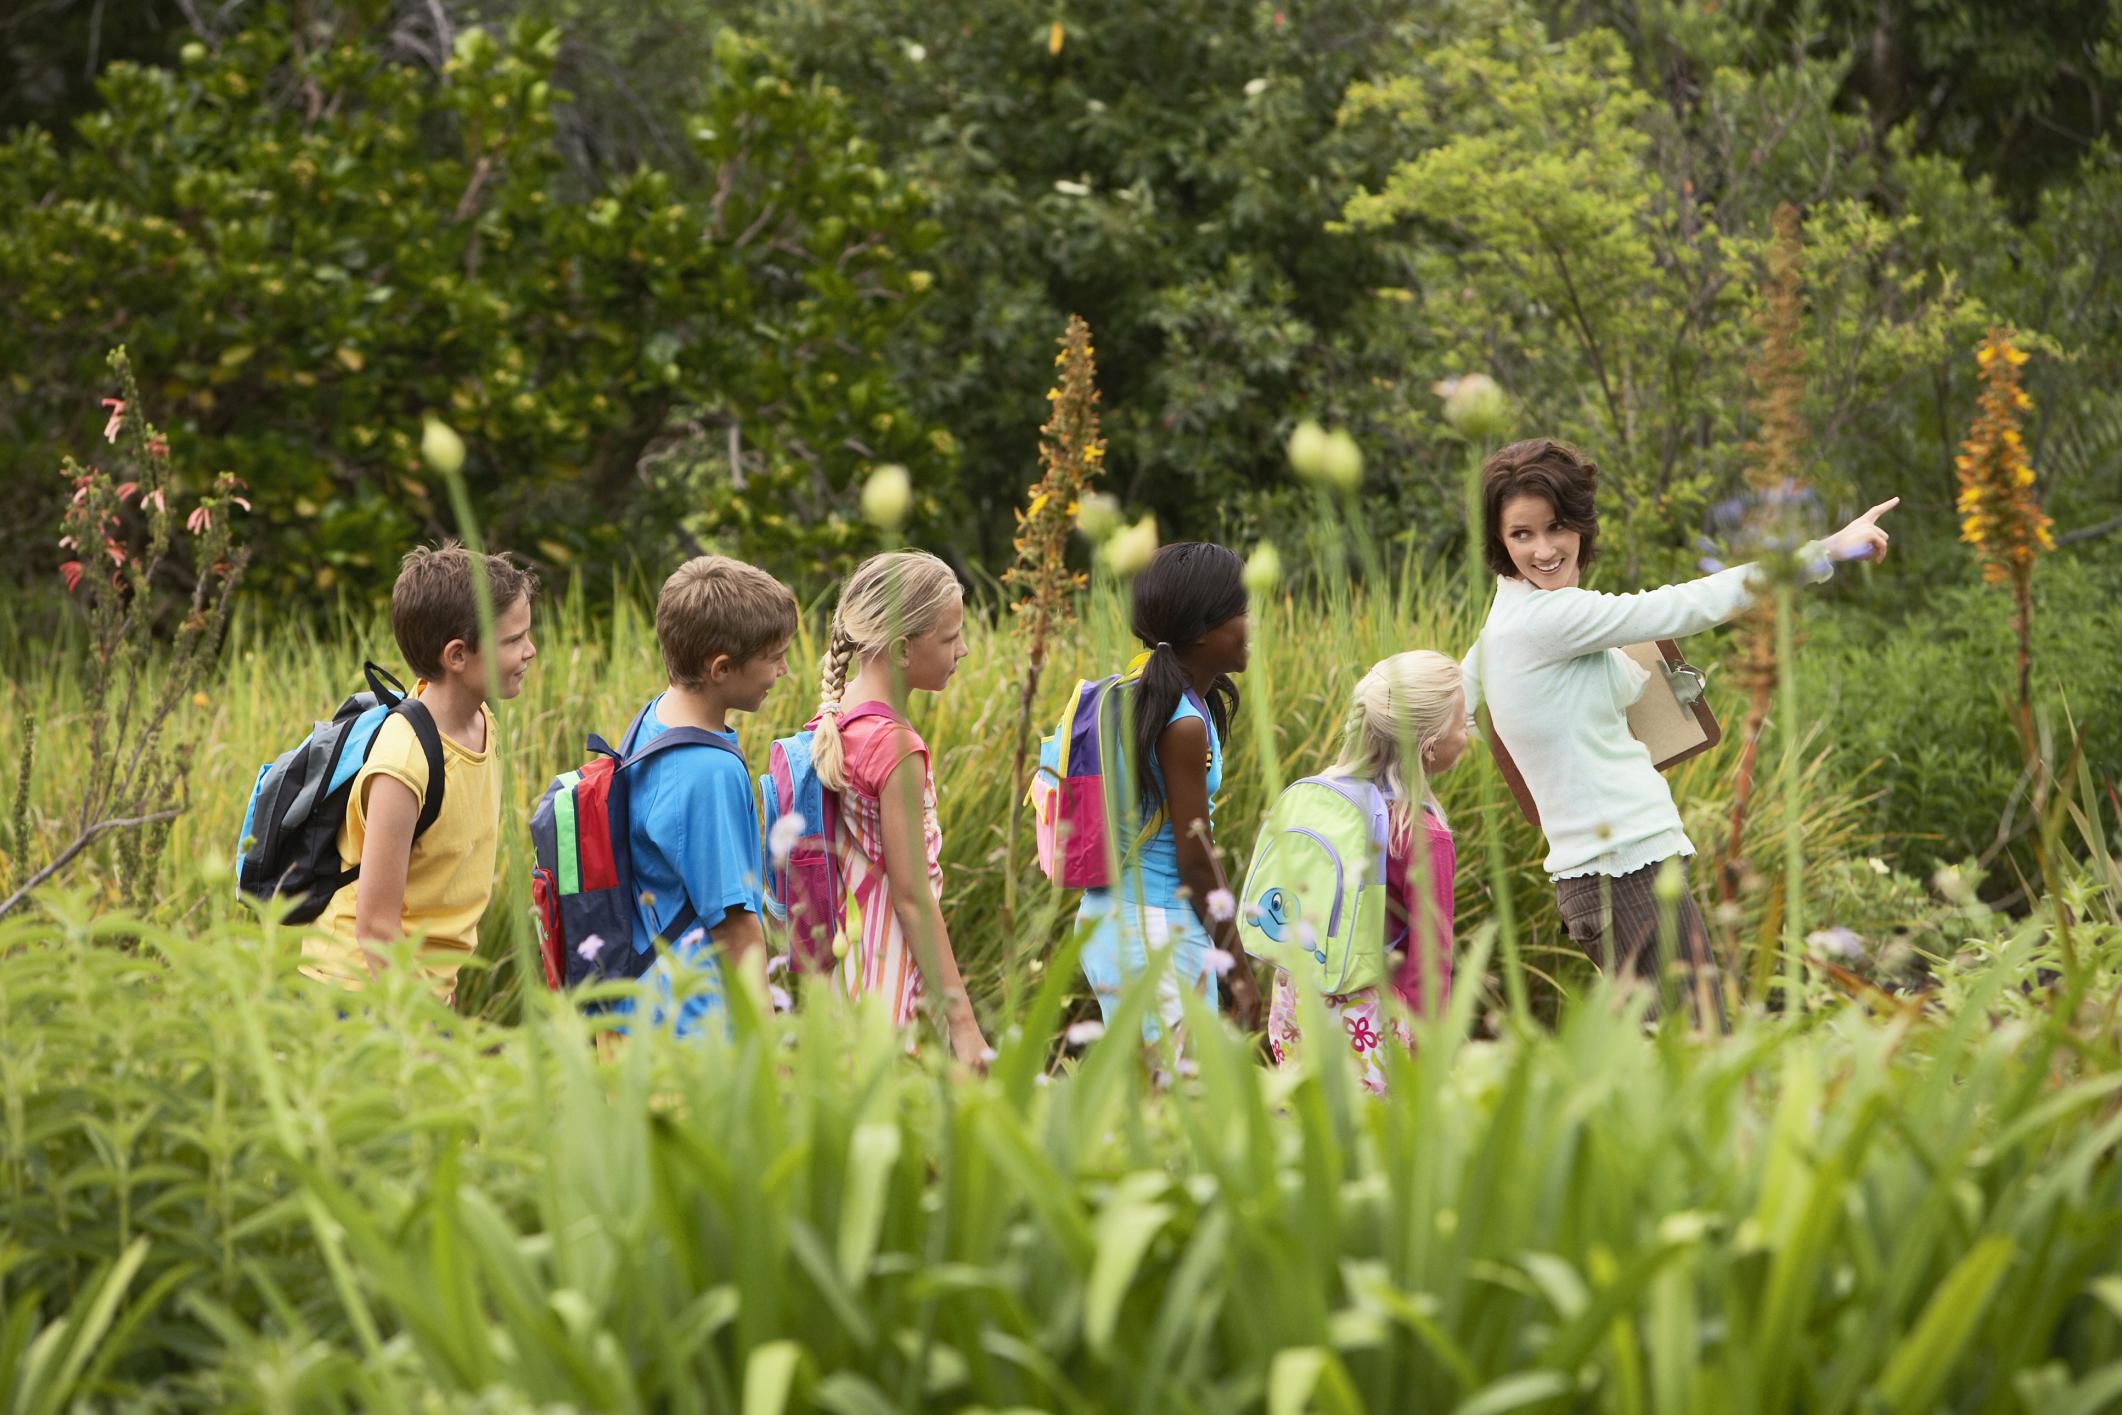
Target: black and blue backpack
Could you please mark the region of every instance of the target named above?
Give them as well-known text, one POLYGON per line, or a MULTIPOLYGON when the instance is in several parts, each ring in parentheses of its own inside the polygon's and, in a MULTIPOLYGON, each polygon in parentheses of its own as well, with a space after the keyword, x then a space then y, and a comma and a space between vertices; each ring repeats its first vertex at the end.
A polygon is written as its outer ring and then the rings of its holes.
POLYGON ((339 890, 359 877, 359 864, 342 869, 337 845, 355 776, 371 751, 384 723, 392 716, 404 716, 426 754, 429 783, 415 827, 415 841, 435 821, 442 807, 445 777, 440 732, 427 706, 374 663, 363 665, 369 689, 346 698, 329 721, 319 721, 301 743, 260 768, 251 793, 237 847, 236 882, 239 897, 289 901, 286 922, 307 923, 319 917, 339 890))

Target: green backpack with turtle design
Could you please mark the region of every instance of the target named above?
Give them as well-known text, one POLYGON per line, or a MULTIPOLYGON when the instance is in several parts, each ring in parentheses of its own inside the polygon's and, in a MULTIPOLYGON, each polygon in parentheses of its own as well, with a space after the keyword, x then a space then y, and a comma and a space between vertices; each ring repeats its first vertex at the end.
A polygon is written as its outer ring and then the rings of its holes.
POLYGON ((1245 951, 1286 971, 1300 985, 1328 995, 1343 995, 1376 986, 1385 979, 1388 938, 1387 853, 1390 831, 1390 797, 1374 783, 1352 776, 1312 776, 1290 784, 1274 802, 1260 831, 1239 899, 1238 932, 1245 951))

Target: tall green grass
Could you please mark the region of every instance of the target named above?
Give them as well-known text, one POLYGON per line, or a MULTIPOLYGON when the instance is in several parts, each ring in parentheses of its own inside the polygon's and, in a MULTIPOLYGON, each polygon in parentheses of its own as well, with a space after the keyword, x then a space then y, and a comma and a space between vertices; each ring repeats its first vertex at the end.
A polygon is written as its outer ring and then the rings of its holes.
MULTIPOLYGON (((1328 595, 1295 588, 1254 607, 1254 673, 1272 684, 1273 723, 1249 706, 1238 716, 1216 812, 1216 839, 1230 869, 1241 869, 1269 800, 1268 733, 1283 780, 1327 765, 1355 682, 1376 659, 1413 646, 1463 654, 1485 613, 1452 581, 1408 568, 1367 589, 1336 578, 1328 595)), ((1007 619, 975 605, 967 620, 972 652, 945 693, 915 696, 913 718, 933 748, 944 842, 945 912, 968 984, 988 1022, 999 1021, 1004 998, 1037 984, 1030 967, 1060 942, 1073 910, 1036 907, 1046 887, 1031 864, 1028 832, 1020 842, 1034 906, 1021 911, 1025 928, 1044 916, 1049 932, 1019 938, 1013 951, 1000 936, 1013 706, 1022 669, 1007 619), (1010 957, 1026 971, 1005 977, 1010 957)), ((222 684, 193 707, 192 807, 173 830, 172 859, 231 855, 255 771, 359 686, 361 661, 398 662, 384 620, 347 614, 320 626, 266 624, 253 613, 233 626, 222 684)), ((588 732, 614 737, 663 682, 650 609, 637 587, 592 615, 579 593, 538 604, 534 632, 540 652, 521 698, 503 707, 515 756, 507 823, 518 830, 550 777, 579 764, 588 732)), ((65 651, 18 644, 21 670, 0 685, 0 764, 16 761, 25 720, 34 712, 42 742, 32 786, 32 833, 41 852, 70 837, 67 743, 82 735, 80 694, 65 651)), ((1496 815, 1523 955, 1543 1014, 1587 978, 1580 956, 1560 933, 1538 835, 1507 806, 1496 815)), ((1075 679, 1117 671, 1135 651, 1119 589, 1102 584, 1084 599, 1078 628, 1054 644, 1036 720, 1051 725, 1075 679)), ((1862 781, 1853 786, 1814 744, 1798 779, 1811 878, 1865 843, 1862 781)), ((760 770, 769 741, 798 727, 814 708, 825 605, 813 606, 791 655, 793 671, 756 716, 738 719, 741 744, 760 770)), ((1462 840, 1458 912, 1473 927, 1494 912, 1474 802, 1491 761, 1480 750, 1435 784, 1462 840)), ((1737 744, 1732 739, 1675 773, 1675 793, 1699 843, 1721 841, 1737 744)), ((499 888, 483 934, 490 973, 464 980, 464 1006, 513 1016, 517 980, 501 913, 509 892, 499 888)), ((189 873, 173 875, 153 916, 161 923, 194 924, 210 915, 207 894, 189 873)), ((107 850, 84 861, 73 878, 94 900, 116 901, 114 866, 107 850)), ((1756 816, 1771 821, 1781 813, 1780 781, 1764 780, 1756 816)), ((1756 925, 1766 888, 1749 898, 1748 931, 1756 925)))
MULTIPOLYGON (((1099 1042, 1051 1069, 1047 1044, 1067 1002, 1058 960, 983 1080, 945 1072, 937 1046, 911 1061, 879 1018, 821 1002, 790 1018, 738 1003, 731 1036, 681 1044, 650 1031, 599 1065, 574 1014, 541 999, 525 1026, 502 1028, 442 1011, 400 968, 353 1010, 295 977, 285 940, 213 904, 184 926, 95 914, 78 897, 0 930, 0 1398, 12 1409, 416 1410, 1701 1411, 2103 1411, 2122 1390, 2122 1070, 2112 1012, 2065 1019, 2033 990, 2055 953, 2039 921, 1996 933, 1955 982, 1954 1009, 1743 1020, 1728 1039, 1646 1032, 1623 1007, 1575 1007, 1558 1029, 1471 1042, 1472 989, 1393 1066, 1388 1102, 1364 1095, 1337 1048, 1316 1048, 1320 1071, 1265 1072, 1244 1042, 1196 1014, 1193 1065, 1172 1090, 1155 1090, 1129 1040, 1099 1042)), ((2110 881, 2079 922, 2096 998, 2122 990, 2122 940, 2110 881)), ((1140 985, 1124 1001, 1116 1036, 1150 1000, 1140 985)))

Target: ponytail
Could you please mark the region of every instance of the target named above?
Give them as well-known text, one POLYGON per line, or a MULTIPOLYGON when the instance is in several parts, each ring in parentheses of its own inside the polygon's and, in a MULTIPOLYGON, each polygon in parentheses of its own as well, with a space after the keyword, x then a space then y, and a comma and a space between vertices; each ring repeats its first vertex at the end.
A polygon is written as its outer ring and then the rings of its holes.
MULTIPOLYGON (((1164 801, 1157 774, 1157 743, 1191 686, 1175 646, 1194 643, 1221 624, 1247 612, 1248 598, 1242 579, 1243 561, 1228 548, 1206 543, 1180 543, 1161 548, 1133 585, 1133 633, 1150 650, 1133 693, 1134 721, 1128 739, 1133 755, 1133 773, 1141 806, 1147 812, 1164 801)), ((1227 736, 1239 703, 1238 690, 1228 675, 1219 674, 1204 694, 1210 724, 1218 741, 1227 736)))

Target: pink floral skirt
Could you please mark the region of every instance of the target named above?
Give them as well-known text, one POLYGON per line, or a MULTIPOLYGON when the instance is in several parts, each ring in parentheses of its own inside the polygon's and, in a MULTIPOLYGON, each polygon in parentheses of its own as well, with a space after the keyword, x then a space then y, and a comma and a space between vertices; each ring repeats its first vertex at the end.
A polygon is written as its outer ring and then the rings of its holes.
MULTIPOLYGON (((1389 1033, 1402 1047, 1411 1047, 1412 1039, 1402 1026, 1386 1015, 1379 989, 1374 988, 1344 995, 1328 995, 1321 998, 1327 1014, 1361 1067, 1359 1080, 1371 1093, 1382 1095, 1387 1090, 1382 1048, 1389 1033)), ((1300 1029, 1297 986, 1285 970, 1276 970, 1268 1018, 1268 1042, 1276 1066, 1295 1065, 1305 1040, 1300 1029)))

